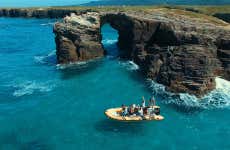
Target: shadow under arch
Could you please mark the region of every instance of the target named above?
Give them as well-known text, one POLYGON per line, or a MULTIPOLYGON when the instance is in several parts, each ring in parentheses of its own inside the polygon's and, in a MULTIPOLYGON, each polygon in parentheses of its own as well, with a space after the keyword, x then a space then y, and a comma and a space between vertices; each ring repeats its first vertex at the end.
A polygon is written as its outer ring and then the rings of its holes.
POLYGON ((119 49, 119 57, 130 59, 132 55, 133 49, 134 35, 133 31, 134 27, 134 23, 132 19, 131 19, 126 15, 121 13, 115 14, 111 14, 107 13, 109 14, 102 15, 100 19, 101 28, 101 30, 104 25, 109 24, 113 29, 117 30, 118 36, 117 34, 118 38, 117 45, 119 49))

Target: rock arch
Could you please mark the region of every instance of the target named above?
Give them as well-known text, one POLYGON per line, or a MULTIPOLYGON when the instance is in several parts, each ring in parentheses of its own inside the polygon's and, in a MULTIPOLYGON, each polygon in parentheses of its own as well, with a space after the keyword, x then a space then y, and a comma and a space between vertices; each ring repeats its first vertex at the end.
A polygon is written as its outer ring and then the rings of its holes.
POLYGON ((222 74, 225 78, 230 80, 229 72, 230 64, 225 58, 229 58, 230 31, 214 26, 206 27, 205 24, 194 24, 193 20, 187 20, 187 25, 183 21, 159 17, 152 14, 149 18, 139 15, 124 13, 101 13, 92 12, 80 15, 73 15, 69 18, 65 18, 65 22, 55 24, 54 31, 56 35, 57 55, 59 63, 66 63, 96 58, 104 56, 104 51, 101 42, 101 35, 100 31, 103 24, 108 23, 119 32, 118 46, 125 52, 125 58, 131 59, 140 66, 141 70, 146 77, 153 79, 160 83, 165 85, 170 90, 176 92, 186 92, 200 96, 215 88, 215 77, 222 74))

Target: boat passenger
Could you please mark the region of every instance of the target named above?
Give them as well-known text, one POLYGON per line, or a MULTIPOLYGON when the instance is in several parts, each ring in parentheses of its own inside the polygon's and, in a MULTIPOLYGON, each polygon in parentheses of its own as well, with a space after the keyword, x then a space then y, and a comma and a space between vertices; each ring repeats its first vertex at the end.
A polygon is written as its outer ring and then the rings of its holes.
POLYGON ((139 110, 138 107, 134 107, 134 112, 137 116, 139 114, 138 111, 139 110))
POLYGON ((124 103, 123 105, 122 103, 121 107, 124 112, 125 107, 124 103))
POLYGON ((149 111, 150 118, 151 117, 155 116, 154 108, 151 108, 149 111))
POLYGON ((134 109, 132 104, 131 106, 130 106, 128 111, 129 115, 133 115, 134 113, 134 109))
POLYGON ((140 107, 138 110, 138 112, 139 116, 143 117, 143 108, 140 107))
POLYGON ((128 107, 125 107, 124 114, 124 116, 127 116, 128 114, 128 107))
POLYGON ((122 105, 122 110, 121 115, 123 116, 127 116, 128 112, 127 108, 128 109, 123 103, 122 105))
POLYGON ((149 108, 146 107, 144 108, 143 109, 143 115, 147 115, 148 111, 146 110, 149 108))

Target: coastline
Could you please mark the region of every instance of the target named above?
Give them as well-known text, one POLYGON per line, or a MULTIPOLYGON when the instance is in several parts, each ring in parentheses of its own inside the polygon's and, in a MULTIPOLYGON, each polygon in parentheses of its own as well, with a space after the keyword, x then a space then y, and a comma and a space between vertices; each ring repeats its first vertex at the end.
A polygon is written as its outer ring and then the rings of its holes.
MULTIPOLYGON (((76 14, 65 18, 63 22, 56 23, 53 29, 57 50, 57 57, 58 63, 63 65, 80 61, 86 61, 106 55, 101 42, 101 35, 100 30, 104 23, 110 23, 119 33, 118 47, 125 52, 125 59, 132 60, 141 67, 140 69, 145 77, 152 79, 166 86, 168 91, 179 93, 189 93, 201 97, 215 89, 215 77, 221 75, 226 79, 229 79, 228 70, 229 70, 228 63, 224 58, 229 56, 229 45, 228 34, 221 36, 225 32, 229 33, 228 27, 228 23, 214 17, 199 13, 186 7, 164 6, 130 6, 126 7, 56 7, 36 8, 0 9, 0 16, 10 17, 43 18, 62 18, 73 13, 76 14), (227 70, 221 70, 222 67, 227 70)), ((216 12, 222 12, 221 7, 225 8, 225 6, 217 6, 218 8, 211 7, 216 12)), ((207 11, 208 6, 205 6, 204 12, 207 11)), ((197 7, 200 13, 202 7, 197 7)))
POLYGON ((230 6, 228 5, 214 6, 203 6, 175 5, 170 6, 166 5, 154 5, 152 6, 97 6, 99 7, 93 6, 64 6, 48 7, 44 7, 14 8, 0 8, 0 17, 24 17, 28 18, 32 17, 39 18, 62 18, 73 13, 79 14, 88 12, 93 11, 99 12, 108 11, 148 11, 149 9, 158 8, 162 8, 175 9, 189 11, 197 13, 209 15, 223 20, 227 22, 230 22, 230 6))

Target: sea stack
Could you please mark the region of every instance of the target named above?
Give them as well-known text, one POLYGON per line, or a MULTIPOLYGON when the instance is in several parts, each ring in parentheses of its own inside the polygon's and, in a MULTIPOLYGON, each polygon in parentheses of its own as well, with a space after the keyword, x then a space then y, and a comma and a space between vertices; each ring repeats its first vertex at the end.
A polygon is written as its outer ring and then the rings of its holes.
POLYGON ((102 57, 104 54, 104 50, 101 43, 100 24, 99 17, 99 13, 89 12, 79 15, 77 15, 73 13, 69 16, 65 17, 62 23, 56 23, 54 27, 54 32, 56 35, 55 41, 56 41, 57 56, 58 62, 61 64, 72 63, 79 61, 86 61, 88 60, 102 57))

